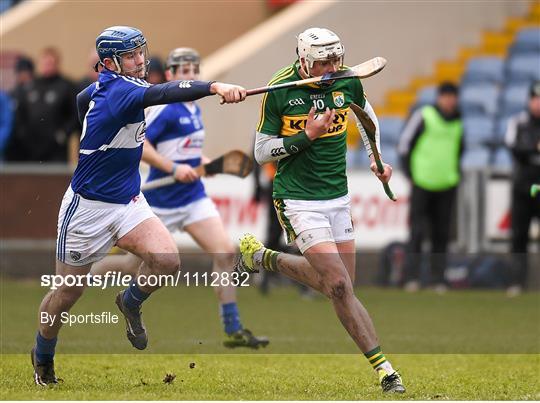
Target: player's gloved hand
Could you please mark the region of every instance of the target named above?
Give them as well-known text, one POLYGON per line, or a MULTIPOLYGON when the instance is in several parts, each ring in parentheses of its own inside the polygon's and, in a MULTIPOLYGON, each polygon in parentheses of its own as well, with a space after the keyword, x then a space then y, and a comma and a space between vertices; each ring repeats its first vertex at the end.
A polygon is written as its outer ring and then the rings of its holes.
POLYGON ((220 95, 221 99, 220 103, 237 103, 245 100, 246 96, 246 89, 240 86, 217 82, 211 84, 210 90, 212 93, 220 95))
POLYGON ((335 110, 333 109, 326 108, 326 111, 322 114, 315 116, 315 107, 312 107, 309 112, 308 117, 306 124, 305 132, 308 138, 313 141, 319 137, 327 132, 331 125, 335 115, 335 110))
POLYGON ((177 164, 174 169, 173 175, 176 181, 186 183, 192 182, 198 179, 200 177, 197 173, 190 165, 186 164, 177 164))
POLYGON ((392 168, 390 165, 383 162, 382 163, 384 170, 382 174, 378 171, 376 163, 374 158, 372 154, 370 157, 370 168, 375 174, 380 181, 384 183, 388 183, 392 175, 392 168))

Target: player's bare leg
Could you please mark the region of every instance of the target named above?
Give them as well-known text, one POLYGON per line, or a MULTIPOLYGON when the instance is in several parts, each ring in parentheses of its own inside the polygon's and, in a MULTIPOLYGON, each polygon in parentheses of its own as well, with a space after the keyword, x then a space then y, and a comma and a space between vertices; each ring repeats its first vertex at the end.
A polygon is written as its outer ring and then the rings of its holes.
POLYGON ((378 374, 383 391, 403 393, 405 389, 402 384, 400 376, 386 359, 379 346, 378 339, 371 319, 367 311, 356 297, 353 290, 353 282, 355 275, 355 252, 354 241, 343 242, 338 244, 331 242, 321 242, 307 249, 302 257, 285 254, 267 249, 253 235, 247 235, 242 238, 240 245, 240 250, 242 254, 237 266, 241 270, 254 271, 261 267, 266 269, 278 271, 319 291, 330 299, 341 322, 378 374))
MULTIPOLYGON (((40 316, 39 327, 40 334, 47 339, 51 339, 57 336, 61 326, 60 316, 62 312, 68 312, 84 292, 86 282, 82 281, 82 286, 70 286, 63 285, 47 293, 42 302, 39 309, 40 316), (41 321, 42 313, 47 313, 49 318, 58 318, 54 321, 41 321)), ((69 274, 73 275, 75 274, 83 276, 89 272, 91 265, 81 266, 75 267, 56 260, 56 275, 64 277, 69 274)))
POLYGON ((228 273, 228 278, 232 284, 225 286, 221 285, 221 281, 218 282, 218 286, 214 288, 216 295, 221 306, 221 312, 227 335, 224 345, 229 348, 240 347, 244 347, 257 348, 261 346, 265 347, 269 342, 267 338, 254 336, 251 331, 242 327, 239 321, 236 300, 236 287, 232 283, 232 279, 231 274, 234 269, 235 248, 224 228, 221 218, 217 217, 211 217, 185 226, 184 229, 197 243, 202 249, 213 257, 213 272, 220 274, 218 280, 222 279, 223 273, 228 273))
POLYGON ((372 322, 367 312, 353 293, 352 280, 354 265, 354 256, 351 252, 354 248, 354 241, 340 243, 341 255, 336 244, 332 242, 325 242, 314 245, 304 252, 303 257, 279 253, 276 257, 276 266, 278 271, 317 290, 325 295, 332 301, 335 310, 343 325, 361 350, 366 353, 379 345, 372 322), (342 255, 347 259, 347 268, 342 260, 342 255))
POLYGON ((142 321, 140 310, 141 304, 155 291, 160 288, 159 282, 153 282, 152 286, 145 283, 149 276, 166 275, 173 275, 179 270, 180 260, 174 240, 161 221, 155 216, 144 221, 117 241, 117 246, 134 254, 143 260, 136 277, 129 288, 120 292, 117 296, 116 303, 125 317, 127 337, 136 349, 145 349, 147 344, 147 336, 145 327, 142 321))
MULTIPOLYGON (((220 274, 226 272, 231 273, 234 265, 234 246, 226 233, 221 220, 219 217, 211 217, 185 226, 184 229, 196 242, 204 251, 212 256, 213 260, 213 271, 220 274)), ((236 291, 234 286, 222 286, 221 284, 217 287, 213 287, 220 303, 224 304, 236 301, 236 291)))
MULTIPOLYGON (((299 256, 281 253, 277 257, 277 270, 281 273, 294 280, 308 286, 324 295, 321 278, 318 272, 314 270, 308 260, 303 256, 299 256)), ((342 242, 336 244, 340 257, 346 269, 353 284, 355 280, 355 257, 354 242, 342 242)))
MULTIPOLYGON (((86 281, 81 281, 82 286, 67 286, 63 284, 56 289, 48 292, 42 301, 39 310, 39 328, 36 342, 44 354, 38 354, 35 347, 31 352, 31 358, 34 369, 34 379, 35 383, 41 386, 58 382, 54 369, 54 351, 58 334, 62 325, 61 316, 63 312, 68 312, 84 292, 86 281)), ((75 267, 56 260, 56 276, 63 276, 76 274, 84 276, 89 272, 91 265, 81 266, 75 267)))
MULTIPOLYGON (((161 275, 176 274, 180 266, 180 259, 176 245, 170 233, 158 218, 154 217, 144 221, 138 225, 131 231, 118 240, 116 245, 122 249, 132 253, 142 259, 143 263, 139 268, 137 275, 161 275)), ((150 293, 160 288, 160 285, 153 286, 143 285, 140 289, 145 292, 150 293)))

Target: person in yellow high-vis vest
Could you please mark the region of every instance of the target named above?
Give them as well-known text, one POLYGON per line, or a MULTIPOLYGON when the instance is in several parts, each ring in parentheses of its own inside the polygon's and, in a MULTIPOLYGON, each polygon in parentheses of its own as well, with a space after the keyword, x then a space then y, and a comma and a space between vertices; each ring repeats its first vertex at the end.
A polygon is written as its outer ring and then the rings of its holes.
POLYGON ((404 282, 406 290, 414 291, 420 288, 419 280, 422 246, 428 227, 431 241, 431 257, 430 261, 431 271, 430 282, 436 291, 443 292, 447 289, 444 274, 446 263, 446 254, 453 207, 456 196, 456 189, 461 179, 460 162, 464 150, 463 129, 458 104, 458 88, 452 83, 446 82, 438 85, 436 105, 427 105, 416 110, 409 119, 401 135, 398 148, 404 172, 410 180, 412 186, 409 215, 410 231, 407 260, 405 265, 404 282))

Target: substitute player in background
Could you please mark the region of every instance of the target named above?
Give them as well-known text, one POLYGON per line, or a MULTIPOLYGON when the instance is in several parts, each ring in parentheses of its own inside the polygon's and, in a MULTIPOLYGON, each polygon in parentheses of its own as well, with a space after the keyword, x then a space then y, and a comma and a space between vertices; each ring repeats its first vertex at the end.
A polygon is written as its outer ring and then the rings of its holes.
MULTIPOLYGON (((152 212, 140 190, 139 166, 145 137, 144 108, 152 105, 190 101, 217 93, 228 103, 242 101, 246 95, 245 88, 214 82, 178 81, 152 86, 145 81, 148 62, 146 40, 141 31, 132 27, 116 26, 105 30, 96 38, 96 48, 102 68, 97 81, 77 95, 79 117, 83 126, 81 138, 79 162, 61 205, 58 222, 56 274, 60 276, 88 274, 93 263, 103 258, 112 246, 116 245, 140 257, 144 262, 139 269, 139 275, 173 274, 179 269, 180 261, 174 241, 164 225, 152 212)), ((60 316, 71 308, 82 294, 85 286, 64 286, 46 294, 40 306, 40 323, 35 345, 31 353, 35 383, 39 385, 57 383, 54 368, 54 357, 57 338, 61 325, 60 316)), ((140 313, 141 303, 160 287, 142 286, 135 281, 117 295, 116 302, 126 321, 128 339, 136 349, 146 349, 147 337, 140 313)))
MULTIPOLYGON (((341 322, 378 374, 383 391, 403 393, 405 389, 400 376, 393 368, 382 352, 369 314, 354 294, 353 287, 355 276, 355 249, 346 174, 346 127, 350 104, 355 103, 361 107, 377 122, 373 109, 365 98, 360 79, 335 81, 328 85, 312 85, 267 93, 263 97, 255 147, 255 156, 258 164, 279 160, 273 188, 274 204, 289 243, 296 242, 304 257, 289 255, 266 248, 252 235, 245 235, 240 242, 241 258, 238 265, 239 270, 255 271, 261 268, 280 272, 321 292, 330 299, 341 322)), ((338 36, 327 29, 310 28, 298 36, 297 61, 279 71, 271 80, 270 85, 299 80, 335 72, 342 68, 344 49, 338 36)), ((385 183, 391 178, 391 166, 384 164, 384 173, 376 175, 385 183)), ((365 133, 362 129, 365 144, 371 159, 371 169, 376 173, 376 166, 365 133)))
MULTIPOLYGON (((202 249, 213 256, 215 273, 233 272, 235 247, 227 234, 215 205, 205 192, 205 188, 194 167, 209 161, 201 154, 205 134, 201 119, 200 107, 195 102, 185 102, 151 107, 146 112, 146 137, 142 159, 151 165, 148 181, 158 179, 173 173, 178 183, 145 192, 145 196, 153 211, 171 232, 177 229, 186 231, 202 249)), ((269 344, 266 338, 258 338, 242 326, 236 301, 236 290, 234 284, 226 287, 219 285, 215 290, 220 303, 220 310, 227 339, 223 342, 226 347, 247 347, 256 348, 269 344)), ((200 55, 194 50, 189 48, 177 48, 170 52, 167 60, 165 73, 167 81, 178 80, 196 80, 199 76, 200 55)), ((92 269, 91 274, 104 274, 109 271, 120 271, 124 273, 135 274, 142 261, 139 256, 129 253, 125 255, 112 255, 95 264, 92 269)))

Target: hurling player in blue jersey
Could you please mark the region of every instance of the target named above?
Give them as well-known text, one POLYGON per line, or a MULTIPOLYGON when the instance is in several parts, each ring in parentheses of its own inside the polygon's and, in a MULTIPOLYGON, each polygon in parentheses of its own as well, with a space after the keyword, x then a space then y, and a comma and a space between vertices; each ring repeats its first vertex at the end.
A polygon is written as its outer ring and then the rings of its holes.
MULTIPOLYGON (((148 180, 154 180, 169 175, 172 170, 178 183, 145 192, 145 196, 153 211, 171 232, 179 229, 187 232, 204 251, 213 255, 215 273, 232 272, 234 264, 234 246, 228 236, 216 207, 211 199, 206 195, 204 186, 193 167, 209 161, 201 154, 205 134, 201 119, 200 107, 192 101, 172 104, 154 106, 146 110, 146 137, 142 159, 151 165, 148 180)), ((268 344, 268 339, 255 336, 241 325, 236 299, 236 290, 233 285, 214 287, 220 303, 220 310, 226 337, 224 344, 228 348, 241 347, 257 348, 268 344)), ((167 59, 166 72, 167 81, 180 80, 197 80, 199 75, 200 56, 195 50, 188 48, 178 48, 171 51, 167 59)), ((109 271, 120 271, 131 274, 135 274, 142 260, 138 257, 130 253, 123 255, 112 255, 96 263, 91 270, 92 274, 103 275, 109 271)))
MULTIPOLYGON (((175 273, 181 265, 174 240, 167 229, 151 210, 140 190, 139 166, 145 138, 144 108, 153 105, 191 101, 216 93, 227 103, 241 102, 247 95, 242 87, 214 82, 190 81, 174 81, 152 86, 145 81, 148 63, 146 40, 141 31, 132 27, 116 26, 105 29, 95 40, 101 67, 97 82, 90 85, 77 96, 79 116, 83 127, 81 136, 79 162, 60 208, 58 222, 56 274, 65 279, 88 274, 93 263, 104 257, 112 246, 116 245, 140 257, 142 261, 136 280, 126 289, 117 294, 116 302, 126 321, 127 337, 136 349, 145 349, 147 344, 146 330, 141 319, 140 306, 158 286, 152 287, 137 280, 153 275, 175 273)), ((58 333, 61 326, 61 315, 69 310, 83 293, 84 287, 67 282, 71 286, 63 285, 47 294, 41 303, 39 329, 31 354, 35 384, 44 385, 57 382, 54 370, 54 356, 58 333)))

